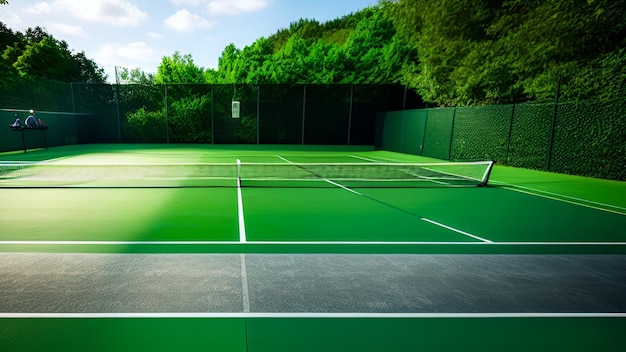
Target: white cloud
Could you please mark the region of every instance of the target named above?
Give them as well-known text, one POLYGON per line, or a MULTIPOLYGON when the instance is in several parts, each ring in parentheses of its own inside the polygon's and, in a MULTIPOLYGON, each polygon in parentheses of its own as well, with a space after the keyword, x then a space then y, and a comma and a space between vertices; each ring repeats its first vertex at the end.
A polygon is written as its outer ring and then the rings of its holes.
POLYGON ((22 19, 22 17, 14 13, 0 13, 0 21, 1 21, 10 28, 15 29, 25 28, 27 26, 26 25, 22 19))
POLYGON ((89 37, 85 31, 81 26, 74 26, 61 23, 47 23, 45 27, 48 30, 57 38, 61 38, 65 35, 68 35, 87 38, 89 37))
POLYGON ((141 22, 149 17, 147 13, 141 10, 135 4, 122 0, 56 0, 53 4, 54 8, 60 11, 66 12, 71 14, 78 19, 108 24, 121 27, 134 26, 138 26, 141 22))
POLYGON ((164 36, 160 34, 155 32, 148 32, 148 36, 154 39, 162 39, 163 37, 164 36))
POLYGON ((95 61, 101 65, 111 67, 116 66, 125 67, 131 69, 137 68, 154 67, 158 66, 164 54, 158 52, 150 47, 144 42, 135 42, 124 45, 117 43, 108 43, 101 46, 95 57, 95 61))
POLYGON ((27 7, 27 11, 28 13, 37 15, 40 14, 47 14, 51 13, 53 9, 51 5, 47 2, 41 2, 27 7))
POLYGON ((250 12, 254 12, 263 9, 270 5, 270 0, 213 0, 208 3, 207 7, 210 13, 217 15, 234 15, 242 13, 250 12))
POLYGON ((166 26, 177 31, 183 32, 187 32, 192 31, 198 29, 213 28, 216 22, 207 20, 197 15, 190 13, 188 10, 184 9, 180 10, 165 20, 166 26))
POLYGON ((173 4, 178 5, 186 5, 197 6, 199 3, 200 5, 201 0, 170 0, 173 4))

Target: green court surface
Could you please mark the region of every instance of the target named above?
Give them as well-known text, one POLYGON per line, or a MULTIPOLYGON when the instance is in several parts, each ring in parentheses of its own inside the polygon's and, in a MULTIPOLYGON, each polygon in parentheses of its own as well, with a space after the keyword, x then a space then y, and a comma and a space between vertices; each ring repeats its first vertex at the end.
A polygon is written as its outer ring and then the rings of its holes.
MULTIPOLYGON (((331 180, 284 181, 239 187, 237 177, 221 179, 209 186, 184 179, 135 179, 121 185, 111 181, 76 184, 18 181, 8 172, 0 173, 0 267, 3 253, 202 253, 381 254, 435 254, 626 255, 626 183, 512 168, 495 165, 487 187, 454 187, 425 181, 414 187, 370 186, 331 180)), ((530 350, 611 351, 625 346, 615 338, 626 326, 624 315, 597 314, 570 316, 535 314, 527 315, 432 315, 328 316, 231 314, 201 316, 134 315, 50 316, 0 311, 0 344, 14 351, 109 351, 170 351, 174 350, 197 351, 329 351, 370 350, 374 351, 487 350, 526 351, 530 350)), ((35 162, 69 165, 134 165, 216 163, 220 164, 253 163, 430 163, 443 161, 362 147, 281 146, 114 145, 61 146, 46 150, 0 154, 0 165, 35 162)))
POLYGON ((626 319, 608 318, 432 318, 361 318, 260 318, 182 318, 28 319, 0 320, 0 336, 7 350, 16 351, 248 351, 326 351, 330 352, 349 351, 516 351, 620 351, 623 343, 615 344, 615 336, 620 335, 626 327, 626 319), (9 340, 4 336, 18 334, 28 330, 29 338, 9 340))
MULTIPOLYGON (((0 251, 149 252, 261 253, 268 252, 325 253, 512 253, 624 253, 626 238, 626 187, 623 182, 600 180, 503 167, 495 165, 489 187, 448 187, 435 183, 425 182, 416 187, 353 187, 347 182, 330 183, 318 180, 269 182, 260 187, 238 187, 235 177, 212 182, 208 188, 178 177, 154 187, 154 180, 139 178, 120 186, 107 180, 59 186, 58 182, 40 181, 21 183, 8 173, 1 179, 0 220, 3 230, 0 236, 0 251)), ((37 162, 70 164, 70 176, 83 171, 71 168, 75 165, 137 165, 197 163, 303 163, 408 163, 441 161, 403 154, 372 150, 365 147, 275 147, 269 146, 227 147, 137 145, 90 145, 62 147, 20 154, 2 154, 1 162, 37 162)))

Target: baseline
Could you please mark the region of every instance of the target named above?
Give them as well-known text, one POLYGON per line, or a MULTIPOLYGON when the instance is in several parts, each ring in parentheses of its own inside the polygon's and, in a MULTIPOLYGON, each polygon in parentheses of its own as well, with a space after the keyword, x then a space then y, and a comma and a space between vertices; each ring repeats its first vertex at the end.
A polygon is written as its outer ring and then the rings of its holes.
POLYGON ((123 319, 146 318, 268 318, 355 318, 400 319, 409 318, 436 319, 447 318, 451 319, 500 318, 626 318, 626 313, 545 313, 541 312, 533 313, 310 313, 306 312, 300 313, 256 313, 236 312, 214 313, 208 312, 206 313, 0 313, 0 319, 72 319, 95 318, 119 318, 123 319))

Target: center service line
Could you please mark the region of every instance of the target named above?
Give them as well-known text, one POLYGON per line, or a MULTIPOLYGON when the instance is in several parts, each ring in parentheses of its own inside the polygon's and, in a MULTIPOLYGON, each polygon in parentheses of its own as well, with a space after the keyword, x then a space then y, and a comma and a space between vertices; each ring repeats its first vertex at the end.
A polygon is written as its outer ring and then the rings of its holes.
MULTIPOLYGON (((237 181, 237 187, 238 209, 238 215, 239 231, 240 243, 247 243, 246 235, 244 218, 243 203, 242 199, 241 180, 238 174, 237 181)), ((241 163, 240 159, 237 159, 238 170, 241 163)))

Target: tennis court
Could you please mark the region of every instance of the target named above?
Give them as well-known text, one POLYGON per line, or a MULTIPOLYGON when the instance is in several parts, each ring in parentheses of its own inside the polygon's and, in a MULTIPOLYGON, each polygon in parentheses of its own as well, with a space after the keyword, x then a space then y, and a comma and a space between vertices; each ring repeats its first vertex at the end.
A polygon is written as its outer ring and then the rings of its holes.
POLYGON ((625 183, 503 167, 489 163, 450 163, 428 158, 361 147, 288 146, 82 145, 0 155, 0 252, 4 259, 0 263, 0 340, 16 350, 158 350, 237 350, 242 351, 496 349, 621 350, 618 334, 626 328, 626 188, 625 183))

